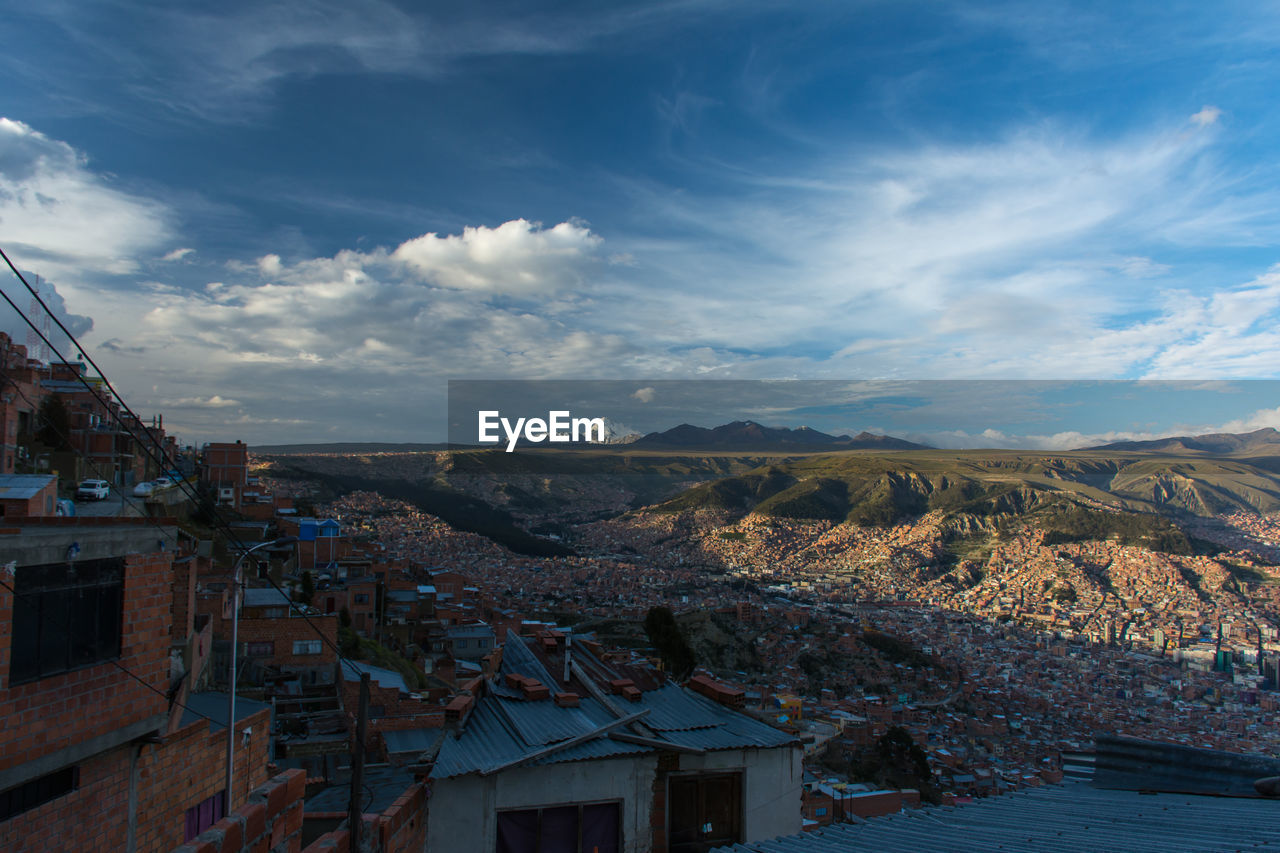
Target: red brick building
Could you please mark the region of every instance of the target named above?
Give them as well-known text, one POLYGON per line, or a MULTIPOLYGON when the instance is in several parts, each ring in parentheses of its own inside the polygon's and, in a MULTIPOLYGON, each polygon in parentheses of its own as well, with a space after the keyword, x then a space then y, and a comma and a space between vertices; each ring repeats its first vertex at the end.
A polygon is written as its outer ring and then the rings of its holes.
POLYGON ((200 467, 200 482, 210 488, 216 503, 239 509, 244 499, 244 493, 248 483, 248 447, 239 440, 234 443, 208 443, 203 446, 200 467))
MULTIPOLYGON (((75 850, 85 853, 171 849, 217 818, 223 808, 225 748, 225 695, 188 696, 191 672, 175 679, 173 628, 175 527, 160 530, 144 519, 53 519, 0 528, 0 550, 11 562, 0 569, 0 720, 0 849, 7 851, 75 850), (166 697, 172 687, 177 708, 166 697), (157 550, 157 539, 170 548, 157 550)), ((249 729, 236 755, 237 797, 265 780, 270 731, 269 708, 245 702, 236 724, 249 729)))
POLYGON ((28 475, 0 474, 0 517, 10 524, 15 523, 19 519, 54 516, 57 497, 57 478, 52 475, 28 475))

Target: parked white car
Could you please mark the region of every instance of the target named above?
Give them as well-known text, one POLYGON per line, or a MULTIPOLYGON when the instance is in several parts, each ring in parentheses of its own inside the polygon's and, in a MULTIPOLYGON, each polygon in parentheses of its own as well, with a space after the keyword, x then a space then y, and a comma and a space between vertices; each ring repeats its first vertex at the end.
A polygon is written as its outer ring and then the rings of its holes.
POLYGON ((155 482, 149 481, 144 481, 135 485, 133 489, 133 495, 140 497, 147 497, 152 495, 157 490, 155 482))
POLYGON ((78 487, 75 496, 77 500, 104 500, 110 495, 110 487, 107 481, 98 479, 88 479, 81 482, 78 487))

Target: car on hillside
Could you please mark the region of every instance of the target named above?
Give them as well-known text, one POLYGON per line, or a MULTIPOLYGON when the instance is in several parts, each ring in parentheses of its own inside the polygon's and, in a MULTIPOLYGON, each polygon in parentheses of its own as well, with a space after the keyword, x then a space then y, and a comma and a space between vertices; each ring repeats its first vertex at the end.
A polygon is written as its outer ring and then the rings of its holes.
POLYGON ((75 496, 77 500, 104 500, 110 495, 110 486, 105 480, 97 479, 86 479, 79 484, 75 496))
POLYGON ((156 483, 152 481, 144 481, 135 485, 132 492, 134 496, 141 497, 149 497, 157 491, 156 483))

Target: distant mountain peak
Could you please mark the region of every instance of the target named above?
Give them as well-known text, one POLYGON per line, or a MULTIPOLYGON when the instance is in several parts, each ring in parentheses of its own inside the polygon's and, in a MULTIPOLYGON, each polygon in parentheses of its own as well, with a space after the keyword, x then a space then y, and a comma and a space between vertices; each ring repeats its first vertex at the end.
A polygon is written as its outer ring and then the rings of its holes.
POLYGON ((889 436, 877 435, 864 431, 856 437, 846 435, 832 436, 805 425, 795 429, 784 427, 768 427, 751 420, 738 420, 712 428, 705 428, 685 423, 662 432, 649 433, 632 444, 637 447, 728 449, 759 451, 814 452, 859 449, 901 450, 926 449, 925 446, 889 436))
POLYGON ((1142 441, 1121 441, 1088 448, 1092 450, 1131 451, 1182 451, 1217 454, 1260 452, 1270 454, 1280 453, 1280 432, 1270 426, 1246 433, 1212 433, 1193 436, 1174 436, 1142 441))

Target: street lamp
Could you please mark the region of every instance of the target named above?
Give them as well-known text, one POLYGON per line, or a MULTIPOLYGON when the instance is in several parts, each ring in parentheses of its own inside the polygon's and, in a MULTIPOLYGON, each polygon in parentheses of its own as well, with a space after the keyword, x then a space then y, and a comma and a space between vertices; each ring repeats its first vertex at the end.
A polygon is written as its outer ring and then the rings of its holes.
POLYGON ((233 781, 235 734, 235 707, 237 668, 238 623, 242 582, 240 574, 241 565, 250 554, 261 549, 286 546, 297 541, 297 537, 287 536, 254 546, 244 551, 234 565, 232 573, 232 636, 229 675, 229 692, 227 728, 228 732, 225 779, 226 786, 224 816, 230 814, 233 806, 233 781))

